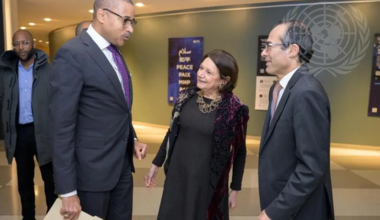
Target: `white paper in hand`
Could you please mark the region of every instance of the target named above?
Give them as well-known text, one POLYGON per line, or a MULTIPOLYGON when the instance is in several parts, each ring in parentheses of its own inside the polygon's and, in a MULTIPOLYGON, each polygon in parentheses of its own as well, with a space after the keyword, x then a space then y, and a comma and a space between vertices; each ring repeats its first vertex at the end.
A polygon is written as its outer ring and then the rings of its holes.
MULTIPOLYGON (((45 217, 44 220, 64 220, 63 216, 60 214, 60 210, 62 206, 62 201, 59 197, 55 202, 54 204, 45 217)), ((101 218, 95 217, 92 216, 82 211, 79 216, 78 220, 102 220, 101 218)))

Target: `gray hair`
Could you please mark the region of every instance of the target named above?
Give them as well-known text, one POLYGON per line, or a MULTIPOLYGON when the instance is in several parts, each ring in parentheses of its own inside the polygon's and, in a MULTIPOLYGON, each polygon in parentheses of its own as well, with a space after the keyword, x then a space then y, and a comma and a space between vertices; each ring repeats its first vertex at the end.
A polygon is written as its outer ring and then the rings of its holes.
POLYGON ((107 9, 114 8, 116 6, 118 1, 125 1, 130 4, 133 5, 134 5, 133 1, 131 0, 95 0, 94 3, 94 13, 93 17, 96 18, 96 12, 98 9, 109 8, 107 9))
POLYGON ((299 46, 300 50, 299 55, 299 60, 297 60, 301 63, 309 63, 312 57, 314 52, 313 47, 313 42, 314 44, 313 37, 311 31, 302 21, 296 20, 292 20, 288 21, 284 20, 279 23, 280 24, 284 24, 288 25, 288 27, 286 31, 282 37, 281 36, 281 40, 283 44, 283 49, 285 49, 291 45, 292 44, 296 44, 299 46))

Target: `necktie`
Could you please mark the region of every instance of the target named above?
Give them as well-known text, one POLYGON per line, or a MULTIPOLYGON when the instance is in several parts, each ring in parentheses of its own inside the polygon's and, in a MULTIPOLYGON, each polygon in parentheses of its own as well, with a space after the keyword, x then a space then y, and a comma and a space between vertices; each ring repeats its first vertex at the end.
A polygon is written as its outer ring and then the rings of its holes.
POLYGON ((127 102, 127 105, 130 106, 129 84, 129 80, 128 73, 126 66, 125 66, 120 53, 119 54, 117 47, 111 44, 112 45, 108 46, 108 50, 112 53, 113 57, 114 60, 120 73, 122 78, 122 82, 124 90, 124 94, 127 102))
POLYGON ((282 88, 282 87, 278 81, 275 85, 274 89, 273 90, 272 108, 272 109, 271 113, 272 112, 271 116, 272 120, 275 113, 275 111, 277 107, 277 100, 279 92, 282 88))

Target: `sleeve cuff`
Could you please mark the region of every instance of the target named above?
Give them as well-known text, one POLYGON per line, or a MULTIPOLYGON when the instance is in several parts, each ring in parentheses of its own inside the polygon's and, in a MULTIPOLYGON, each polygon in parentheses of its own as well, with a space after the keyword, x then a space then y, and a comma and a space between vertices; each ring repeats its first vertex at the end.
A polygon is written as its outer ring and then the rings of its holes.
POLYGON ((239 185, 232 182, 230 185, 230 188, 235 191, 241 191, 241 184, 239 184, 239 185))
POLYGON ((77 193, 76 189, 75 191, 68 193, 60 195, 62 198, 73 196, 77 194, 77 193))

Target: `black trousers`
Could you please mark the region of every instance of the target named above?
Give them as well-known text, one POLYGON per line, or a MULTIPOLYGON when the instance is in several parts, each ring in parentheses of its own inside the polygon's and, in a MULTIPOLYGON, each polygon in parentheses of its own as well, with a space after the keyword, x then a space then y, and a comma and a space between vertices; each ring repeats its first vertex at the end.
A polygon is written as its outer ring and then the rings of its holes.
POLYGON ((81 190, 77 190, 78 196, 80 200, 81 206, 83 211, 93 216, 108 220, 132 220, 132 211, 133 189, 133 179, 131 171, 131 163, 127 155, 126 155, 123 166, 123 169, 119 180, 116 186, 111 191, 101 192, 90 192, 81 190))
MULTIPOLYGON (((18 188, 21 200, 23 220, 35 220, 35 204, 34 181, 34 170, 35 166, 34 157, 35 155, 38 160, 34 128, 33 123, 25 125, 17 125, 17 141, 16 145, 15 156, 17 167, 18 184, 18 188)), ((47 212, 51 208, 55 201, 58 195, 54 194, 55 187, 53 173, 53 167, 52 163, 45 164, 47 165, 40 166, 41 175, 44 182, 44 188, 47 208, 47 212)))

